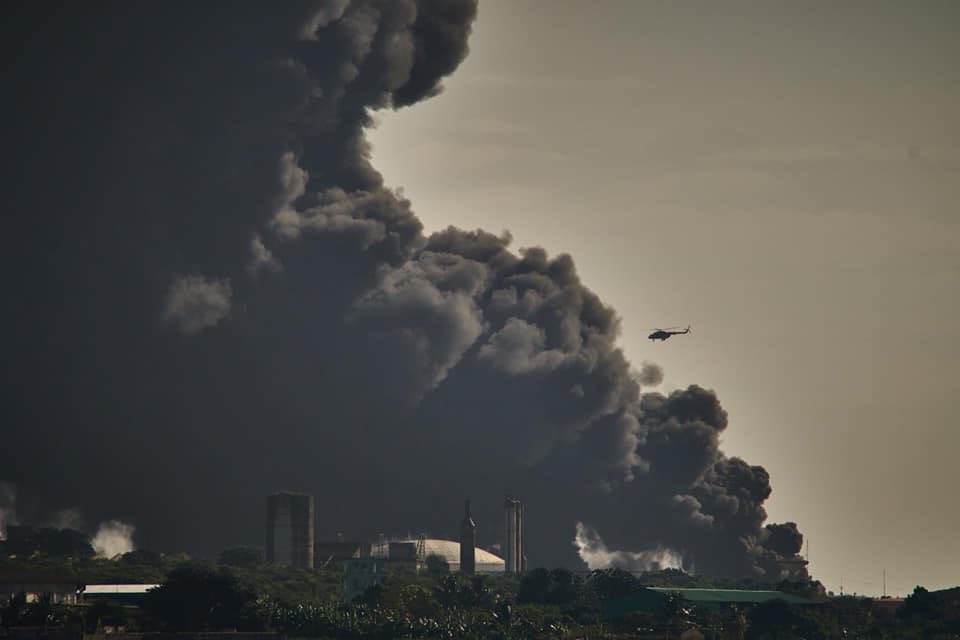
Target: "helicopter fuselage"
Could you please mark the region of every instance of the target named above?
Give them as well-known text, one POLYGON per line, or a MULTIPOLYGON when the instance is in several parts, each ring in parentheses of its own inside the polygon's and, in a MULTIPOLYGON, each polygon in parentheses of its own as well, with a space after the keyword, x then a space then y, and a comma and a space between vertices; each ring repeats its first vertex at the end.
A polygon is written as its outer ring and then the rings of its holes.
POLYGON ((647 337, 653 341, 658 341, 656 340, 664 341, 674 335, 681 335, 690 333, 690 326, 683 330, 669 330, 657 329, 647 337))

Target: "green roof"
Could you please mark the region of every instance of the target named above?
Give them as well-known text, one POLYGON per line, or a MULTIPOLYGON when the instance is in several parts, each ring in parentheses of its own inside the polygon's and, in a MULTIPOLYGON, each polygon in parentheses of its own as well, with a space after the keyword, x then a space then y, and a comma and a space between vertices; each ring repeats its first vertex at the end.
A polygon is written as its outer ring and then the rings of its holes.
POLYGON ((791 604, 812 604, 811 600, 794 595, 773 590, 748 590, 726 589, 686 588, 648 587, 650 590, 665 594, 676 593, 680 595, 686 600, 693 603, 715 603, 719 604, 728 603, 760 603, 775 600, 783 600, 791 604))
POLYGON ((604 614, 606 618, 621 618, 632 612, 654 612, 665 604, 670 594, 678 594, 687 602, 704 606, 721 606, 727 604, 757 604, 780 599, 790 604, 805 605, 814 603, 810 600, 794 595, 772 590, 701 589, 696 588, 648 587, 606 601, 603 606, 604 614))

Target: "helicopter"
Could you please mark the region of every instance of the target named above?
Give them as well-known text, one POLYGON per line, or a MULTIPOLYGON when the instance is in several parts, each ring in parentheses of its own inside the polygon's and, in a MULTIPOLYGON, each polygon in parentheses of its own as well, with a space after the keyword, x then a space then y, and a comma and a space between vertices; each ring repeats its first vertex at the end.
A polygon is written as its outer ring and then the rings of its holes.
POLYGON ((689 324, 684 330, 681 330, 677 327, 673 327, 666 329, 657 329, 647 337, 654 342, 658 340, 664 341, 674 335, 679 335, 691 333, 691 328, 689 324))

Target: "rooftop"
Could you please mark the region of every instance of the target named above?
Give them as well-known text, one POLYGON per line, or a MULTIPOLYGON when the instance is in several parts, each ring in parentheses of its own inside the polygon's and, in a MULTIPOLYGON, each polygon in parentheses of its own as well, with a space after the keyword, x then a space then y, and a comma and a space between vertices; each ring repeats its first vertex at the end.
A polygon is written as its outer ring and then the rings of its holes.
POLYGON ((148 590, 159 587, 159 584, 98 584, 96 585, 87 585, 84 590, 84 595, 120 595, 145 594, 148 590))
POLYGON ((648 587, 649 590, 664 594, 675 593, 680 595, 686 600, 696 603, 759 603, 774 600, 783 600, 791 604, 810 604, 812 601, 802 597, 774 590, 748 590, 726 589, 686 588, 658 587, 648 587))
MULTIPOLYGON (((440 539, 425 539, 425 556, 437 555, 441 557, 453 568, 459 567, 460 559, 460 543, 456 541, 440 539)), ((504 571, 504 562, 503 558, 478 547, 475 550, 475 562, 478 570, 483 569, 489 571, 504 571)), ((417 539, 405 539, 401 540, 394 540, 391 542, 403 542, 417 544, 417 539)), ((372 555, 378 555, 377 545, 373 544, 372 555)), ((383 551, 384 556, 387 552, 386 547, 383 551)))
POLYGON ((610 599, 603 606, 605 618, 621 618, 634 611, 655 611, 664 606, 670 594, 677 594, 688 602, 709 607, 733 604, 757 604, 777 600, 803 605, 814 604, 810 600, 778 591, 722 589, 648 587, 641 590, 610 599))

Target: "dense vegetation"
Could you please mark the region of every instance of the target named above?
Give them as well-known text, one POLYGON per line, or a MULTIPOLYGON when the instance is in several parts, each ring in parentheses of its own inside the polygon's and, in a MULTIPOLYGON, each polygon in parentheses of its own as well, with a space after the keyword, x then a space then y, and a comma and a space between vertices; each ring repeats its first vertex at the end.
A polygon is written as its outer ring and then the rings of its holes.
POLYGON ((932 593, 918 587, 896 614, 861 598, 827 598, 820 585, 732 583, 667 571, 637 577, 619 570, 601 570, 583 576, 561 569, 536 569, 519 579, 503 576, 461 577, 436 563, 422 573, 396 573, 351 604, 341 604, 341 574, 336 571, 309 571, 266 565, 256 550, 244 549, 226 551, 217 564, 190 560, 182 555, 166 555, 137 551, 109 561, 86 556, 53 558, 45 554, 0 559, 0 575, 35 572, 67 574, 82 583, 160 582, 140 607, 124 607, 104 601, 87 607, 57 607, 44 602, 28 603, 20 596, 0 604, 2 626, 71 625, 92 631, 108 625, 145 630, 197 631, 204 630, 276 631, 289 636, 324 638, 675 638, 686 629, 697 628, 708 638, 768 639, 791 638, 960 638, 960 589, 932 593), (638 612, 618 621, 603 618, 604 603, 645 586, 782 588, 820 601, 814 606, 796 606, 777 601, 755 606, 701 608, 672 595, 654 611, 638 612))

